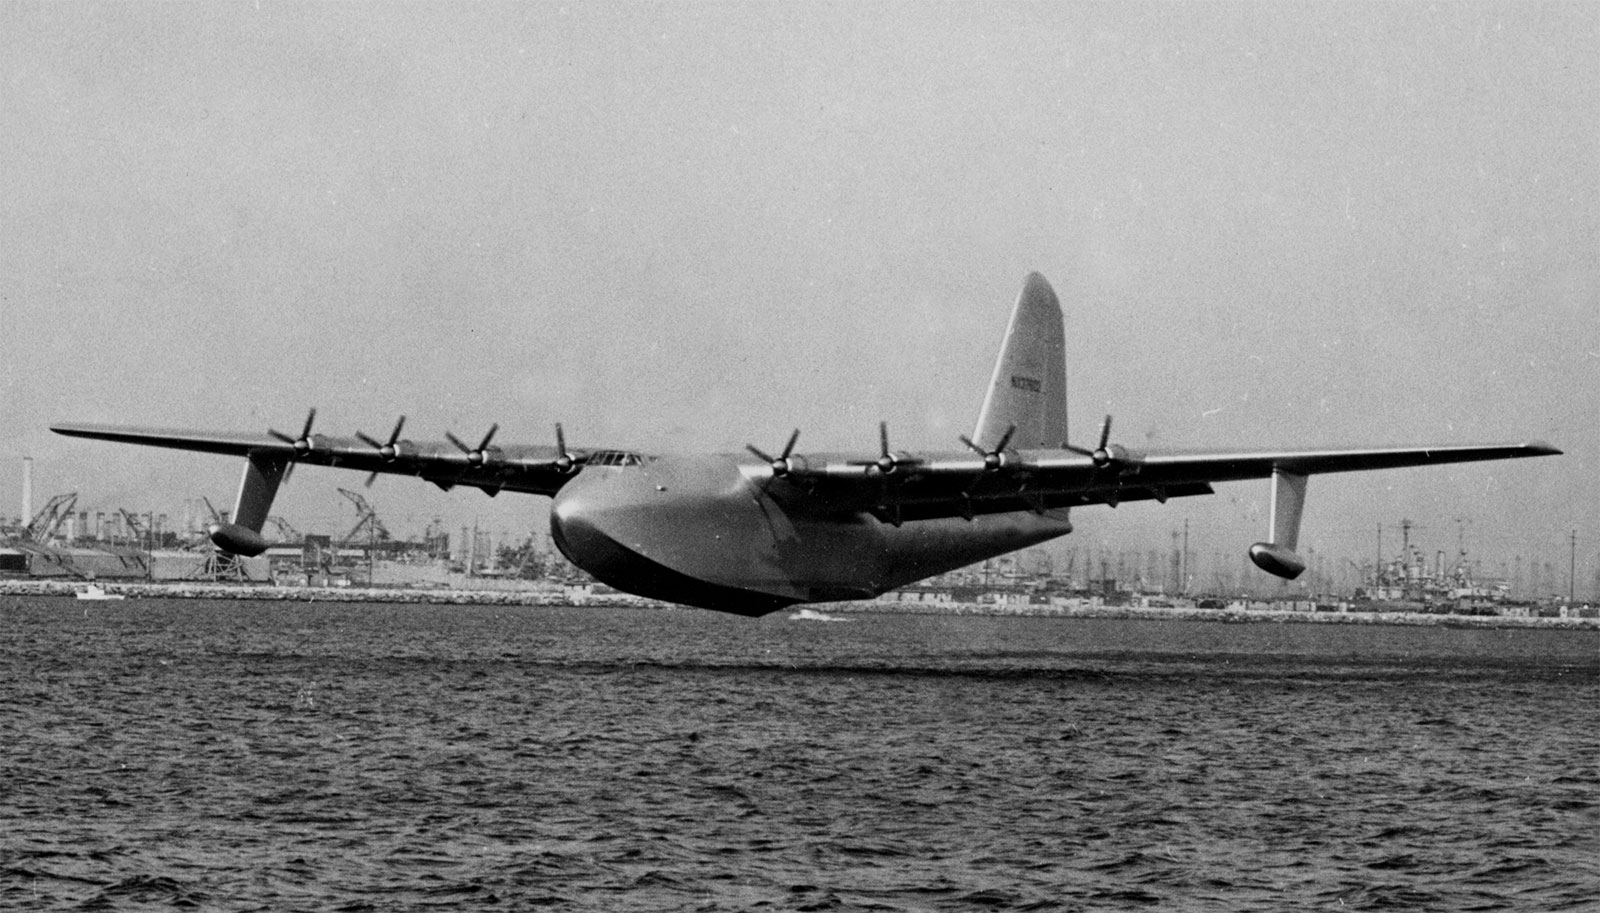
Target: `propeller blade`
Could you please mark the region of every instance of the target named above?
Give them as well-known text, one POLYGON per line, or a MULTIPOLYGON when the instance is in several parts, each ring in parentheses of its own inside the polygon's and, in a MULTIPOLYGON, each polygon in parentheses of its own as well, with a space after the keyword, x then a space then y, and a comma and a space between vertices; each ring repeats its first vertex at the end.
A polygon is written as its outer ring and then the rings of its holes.
MULTIPOLYGON (((397 446, 399 435, 404 425, 405 417, 401 416, 394 427, 386 443, 382 443, 360 431, 356 432, 355 436, 362 441, 373 448, 384 461, 392 461, 400 454, 397 446)), ((365 484, 370 487, 377 474, 375 471, 365 484)))
POLYGON ((880 421, 880 456, 876 459, 847 460, 846 465, 875 468, 884 475, 888 475, 902 467, 920 466, 925 460, 917 457, 894 453, 890 448, 886 421, 880 421))
POLYGON ((445 436, 449 441, 465 454, 468 464, 474 466, 482 465, 486 459, 486 455, 484 451, 488 441, 492 438, 497 426, 492 426, 483 443, 477 448, 471 447, 452 433, 446 432, 445 436))
POLYGON ((994 452, 998 454, 1006 450, 1012 437, 1013 437, 1016 430, 1016 425, 1011 423, 994 449, 994 452))
POLYGON ((774 457, 751 444, 746 445, 748 451, 769 465, 773 478, 777 478, 787 475, 792 469, 789 460, 797 442, 800 432, 798 428, 791 433, 779 457, 774 457))
POLYGON ((555 432, 558 454, 557 458, 554 464, 558 472, 565 473, 571 473, 576 467, 576 461, 567 448, 562 424, 558 421, 555 425, 555 432))
POLYGON ((999 469, 1005 464, 1005 451, 1016 430, 1015 424, 1010 424, 993 450, 985 450, 971 439, 963 435, 959 437, 962 443, 984 458, 984 472, 991 472, 999 469))
POLYGON ((1064 448, 1071 452, 1090 457, 1098 469, 1119 461, 1118 457, 1110 448, 1109 441, 1112 425, 1112 415, 1107 414, 1102 422, 1097 447, 1091 450, 1064 442, 1064 448))
POLYGON ((491 425, 488 431, 483 438, 476 449, 479 453, 483 453, 488 447, 498 430, 498 424, 496 423, 491 425))
POLYGON ((312 442, 310 436, 317 410, 313 408, 308 411, 308 415, 299 437, 293 438, 286 434, 269 428, 267 433, 278 440, 291 446, 294 450, 296 456, 304 455, 312 449, 312 442))
POLYGON ((887 475, 895 470, 900 462, 890 451, 887 427, 887 421, 880 421, 880 457, 876 464, 881 473, 887 475))

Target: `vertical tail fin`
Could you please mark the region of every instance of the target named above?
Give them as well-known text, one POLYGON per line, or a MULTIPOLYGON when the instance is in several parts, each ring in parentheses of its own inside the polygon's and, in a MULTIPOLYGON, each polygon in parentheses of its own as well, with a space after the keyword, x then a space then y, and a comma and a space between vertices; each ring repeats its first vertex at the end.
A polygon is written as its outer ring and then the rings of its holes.
POLYGON ((1063 319, 1059 301, 1047 280, 1038 273, 1030 274, 1014 307, 972 440, 983 448, 996 447, 1011 425, 1017 428, 1010 445, 1018 449, 1059 449, 1067 439, 1066 386, 1063 319))

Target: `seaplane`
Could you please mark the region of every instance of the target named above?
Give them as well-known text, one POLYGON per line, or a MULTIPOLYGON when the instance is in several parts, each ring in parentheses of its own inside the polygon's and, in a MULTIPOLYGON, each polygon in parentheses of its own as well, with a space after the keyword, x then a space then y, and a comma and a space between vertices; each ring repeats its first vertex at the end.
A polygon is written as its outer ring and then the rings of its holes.
POLYGON ((868 599, 911 583, 1071 533, 1071 509, 1212 495, 1216 483, 1263 479, 1271 486, 1266 538, 1247 547, 1252 563, 1268 574, 1294 580, 1307 565, 1296 549, 1311 475, 1560 454, 1544 442, 1273 450, 1139 450, 1112 442, 1112 416, 1105 416, 1091 445, 1068 440, 1064 322, 1058 297, 1043 275, 1028 275, 1013 308, 973 432, 943 451, 894 448, 887 425, 880 424, 876 452, 803 453, 798 429, 777 449, 751 445, 734 453, 655 453, 569 445, 560 422, 547 443, 498 443, 496 423, 473 444, 447 432, 442 441, 405 439, 403 415, 385 438, 314 432, 314 408, 298 432, 231 433, 98 424, 55 424, 59 435, 244 458, 243 473, 231 517, 208 527, 210 539, 225 555, 254 556, 267 550, 262 530, 277 490, 300 464, 367 472, 368 484, 384 473, 416 477, 444 489, 475 488, 491 496, 513 491, 551 498, 550 535, 565 557, 603 583, 640 596, 755 618, 800 604, 868 599))

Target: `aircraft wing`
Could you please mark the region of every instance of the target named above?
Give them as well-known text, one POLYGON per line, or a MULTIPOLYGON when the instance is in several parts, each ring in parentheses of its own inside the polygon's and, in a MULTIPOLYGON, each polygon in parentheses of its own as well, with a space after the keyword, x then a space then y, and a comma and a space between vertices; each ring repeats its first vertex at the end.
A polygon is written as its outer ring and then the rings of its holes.
POLYGON ((1294 450, 1135 453, 1117 447, 1094 455, 1070 451, 1007 451, 985 454, 921 457, 905 453, 883 461, 795 458, 793 468, 783 474, 790 492, 774 494, 789 501, 816 500, 826 507, 867 509, 889 522, 1030 510, 1037 512, 1079 506, 1211 494, 1213 483, 1290 476, 1398 468, 1449 463, 1556 455, 1561 451, 1541 442, 1520 443, 1294 450))
POLYGON ((477 487, 492 495, 504 490, 553 495, 595 451, 568 451, 558 432, 558 445, 493 445, 493 429, 476 448, 460 441, 415 441, 399 439, 400 424, 386 442, 361 435, 346 437, 309 433, 310 422, 299 437, 274 432, 263 434, 216 432, 92 424, 59 424, 51 426, 54 432, 67 436, 206 453, 240 456, 285 468, 295 463, 352 469, 373 474, 393 474, 419 477, 447 490, 458 485, 477 487))
POLYGON ((1307 450, 1129 455, 1129 461, 1135 475, 1150 479, 1204 479, 1208 481, 1230 481, 1270 477, 1275 471, 1304 475, 1397 468, 1449 463, 1507 459, 1561 454, 1559 450, 1541 442, 1519 443, 1307 450))

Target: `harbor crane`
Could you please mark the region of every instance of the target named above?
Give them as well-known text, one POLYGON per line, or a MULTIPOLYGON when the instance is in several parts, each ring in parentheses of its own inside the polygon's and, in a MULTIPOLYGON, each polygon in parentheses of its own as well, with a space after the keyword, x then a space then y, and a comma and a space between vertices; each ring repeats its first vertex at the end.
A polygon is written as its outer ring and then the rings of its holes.
POLYGON ((338 544, 338 548, 343 549, 359 541, 363 533, 369 543, 388 541, 392 538, 389 532, 378 517, 375 511, 363 496, 349 489, 337 488, 338 492, 352 502, 358 513, 358 521, 338 544))
POLYGON ((36 513, 22 530, 22 539, 40 542, 44 542, 54 537, 61 524, 72 514, 77 498, 77 492, 53 496, 40 511, 36 513))
POLYGON ((289 544, 304 542, 304 536, 288 522, 281 517, 274 515, 268 517, 268 521, 278 530, 282 542, 289 544))
POLYGON ((147 530, 137 515, 124 508, 118 508, 133 542, 147 542, 147 530))

